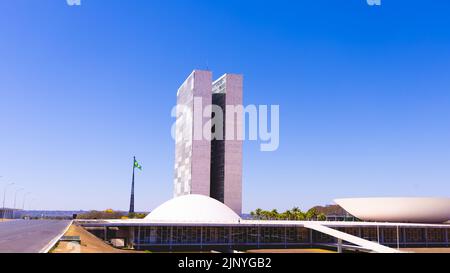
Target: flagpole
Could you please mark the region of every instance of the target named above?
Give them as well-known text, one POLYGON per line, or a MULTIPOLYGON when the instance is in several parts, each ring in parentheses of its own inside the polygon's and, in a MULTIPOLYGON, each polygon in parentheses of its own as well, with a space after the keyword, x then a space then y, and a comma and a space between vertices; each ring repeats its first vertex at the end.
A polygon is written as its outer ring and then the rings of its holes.
POLYGON ((130 206, 129 213, 134 213, 134 184, 135 168, 135 164, 136 160, 134 156, 133 165, 132 182, 131 193, 130 202, 130 206))

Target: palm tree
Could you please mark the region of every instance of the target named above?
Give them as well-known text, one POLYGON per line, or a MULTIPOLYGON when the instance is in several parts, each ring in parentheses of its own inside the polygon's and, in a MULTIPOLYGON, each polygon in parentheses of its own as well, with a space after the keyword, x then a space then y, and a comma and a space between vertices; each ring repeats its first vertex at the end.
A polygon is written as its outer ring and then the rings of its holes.
POLYGON ((298 216, 298 220, 303 221, 306 219, 306 213, 302 212, 300 212, 298 216))
POLYGON ((287 220, 292 220, 293 216, 292 212, 290 210, 286 210, 282 215, 282 219, 287 220))
POLYGON ((327 219, 326 215, 323 213, 321 213, 317 216, 317 220, 320 221, 326 221, 327 219))
POLYGON ((279 214, 277 210, 278 209, 273 209, 270 213, 270 215, 273 220, 277 220, 279 218, 279 214))
POLYGON ((285 212, 281 213, 278 212, 277 209, 272 209, 271 211, 265 210, 258 208, 250 213, 253 219, 262 220, 296 220, 300 221, 307 220, 318 220, 322 221, 326 220, 326 215, 322 213, 319 214, 317 210, 314 207, 306 212, 302 212, 299 207, 295 207, 290 210, 286 210, 285 212))
POLYGON ((259 220, 261 219, 262 213, 262 209, 261 208, 257 208, 255 211, 256 218, 259 220))
POLYGON ((315 208, 311 208, 311 209, 307 211, 306 215, 306 219, 309 220, 315 220, 317 218, 318 214, 317 210, 315 208))
POLYGON ((269 211, 263 210, 262 213, 262 218, 265 220, 270 220, 271 218, 271 213, 269 211))
POLYGON ((304 214, 299 208, 300 207, 294 207, 291 211, 293 219, 296 220, 303 220, 305 219, 304 214))

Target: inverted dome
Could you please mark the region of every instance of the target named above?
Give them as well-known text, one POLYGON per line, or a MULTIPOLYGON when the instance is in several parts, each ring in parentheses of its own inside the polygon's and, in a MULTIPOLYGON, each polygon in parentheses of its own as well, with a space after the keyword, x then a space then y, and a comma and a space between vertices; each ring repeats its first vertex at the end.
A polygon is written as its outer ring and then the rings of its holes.
POLYGON ((346 199, 338 199, 334 201, 352 215, 364 221, 393 222, 433 223, 442 223, 450 220, 450 198, 350 198, 346 199))
POLYGON ((230 223, 228 222, 238 223, 241 218, 232 210, 224 204, 215 199, 201 195, 186 195, 172 199, 164 203, 158 207, 143 219, 149 222, 183 222, 206 223, 230 223))

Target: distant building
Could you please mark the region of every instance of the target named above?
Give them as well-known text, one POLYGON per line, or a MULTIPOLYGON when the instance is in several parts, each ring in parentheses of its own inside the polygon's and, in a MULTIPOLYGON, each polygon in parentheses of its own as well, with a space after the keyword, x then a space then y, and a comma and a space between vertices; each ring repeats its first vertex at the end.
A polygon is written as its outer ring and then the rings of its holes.
POLYGON ((324 206, 316 206, 312 208, 319 214, 321 214, 325 215, 327 221, 357 221, 358 219, 352 215, 348 213, 348 212, 338 205, 328 205, 324 206))
POLYGON ((237 139, 237 128, 242 127, 243 114, 233 114, 228 120, 226 113, 227 106, 242 106, 242 99, 243 79, 241 75, 231 74, 226 74, 212 83, 212 72, 195 70, 185 81, 179 89, 177 95, 177 105, 182 107, 178 111, 187 110, 193 115, 186 115, 177 120, 175 134, 176 149, 175 162, 174 193, 175 197, 191 194, 199 194, 212 197, 225 204, 238 214, 242 213, 242 140, 237 139), (212 110, 210 115, 203 115, 203 111, 212 105, 219 106, 223 113, 223 123, 214 125, 206 130, 204 126, 214 116, 212 110), (211 134, 217 130, 224 133, 217 138, 211 134), (230 130, 234 132, 232 137, 227 137, 226 130, 230 130), (201 103, 196 103, 196 99, 201 99, 201 103))
POLYGON ((12 219, 19 218, 20 214, 19 216, 18 210, 13 209, 9 208, 0 208, 0 219, 12 219))

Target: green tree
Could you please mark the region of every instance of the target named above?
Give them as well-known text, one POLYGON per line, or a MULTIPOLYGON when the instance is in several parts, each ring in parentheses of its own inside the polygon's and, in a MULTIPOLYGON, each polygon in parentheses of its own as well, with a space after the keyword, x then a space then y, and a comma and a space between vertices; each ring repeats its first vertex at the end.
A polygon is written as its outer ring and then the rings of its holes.
POLYGON ((306 212, 306 219, 309 220, 316 220, 318 215, 318 213, 316 209, 314 208, 312 208, 306 212))
POLYGON ((255 215, 258 220, 260 220, 262 216, 262 211, 264 211, 260 208, 257 208, 255 211, 255 215))
POLYGON ((80 214, 77 215, 77 219, 119 219, 125 215, 126 215, 126 213, 119 211, 115 211, 111 209, 108 209, 104 211, 95 211, 95 210, 80 214))
POLYGON ((316 220, 325 221, 327 216, 323 213, 319 213, 315 207, 311 209, 306 212, 301 211, 299 207, 295 207, 290 210, 287 210, 280 214, 277 209, 267 210, 263 210, 259 208, 254 211, 250 213, 253 219, 262 220, 294 220, 298 221, 311 220, 316 220))
POLYGON ((276 220, 279 219, 279 215, 280 216, 277 210, 278 209, 272 209, 274 210, 270 211, 270 215, 272 220, 276 220))
POLYGON ((291 220, 293 219, 293 215, 291 211, 290 210, 286 210, 283 214, 282 212, 281 218, 284 220, 291 220))
POLYGON ((269 220, 269 216, 268 211, 264 210, 262 210, 261 213, 261 218, 259 219, 264 220, 269 220))
POLYGON ((324 213, 320 213, 317 217, 317 220, 320 221, 326 221, 327 218, 325 214, 324 213))
POLYGON ((301 211, 299 207, 294 207, 291 211, 292 215, 292 219, 295 220, 302 221, 300 220, 305 220, 305 216, 303 212, 301 211))

